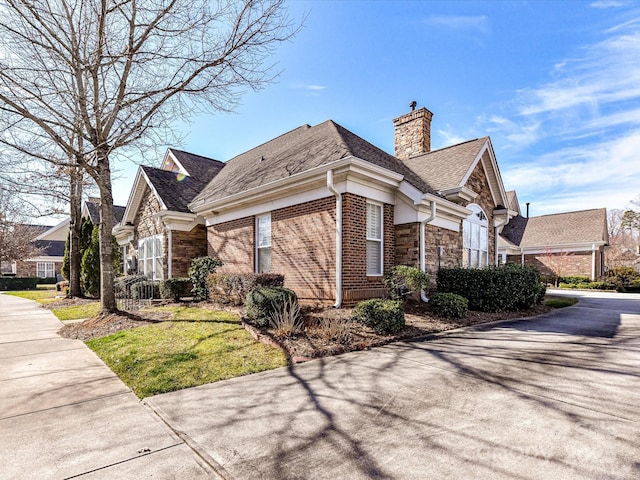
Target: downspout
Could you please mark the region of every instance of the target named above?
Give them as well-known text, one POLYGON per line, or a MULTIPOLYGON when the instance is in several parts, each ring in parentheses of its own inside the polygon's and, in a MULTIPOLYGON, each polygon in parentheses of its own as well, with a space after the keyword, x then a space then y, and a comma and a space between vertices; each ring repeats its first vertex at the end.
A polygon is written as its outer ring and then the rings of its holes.
POLYGON ((596 280, 596 245, 592 243, 592 263, 591 276, 591 280, 594 281, 596 280))
POLYGON ((168 237, 167 246, 167 259, 168 263, 167 274, 167 278, 172 278, 172 231, 171 229, 167 229, 167 239, 168 237))
MULTIPOLYGON (((420 270, 424 272, 426 271, 425 250, 426 250, 425 241, 425 229, 427 224, 435 219, 436 215, 436 202, 432 198, 431 203, 431 212, 429 216, 420 222, 419 243, 420 266, 420 270)), ((421 300, 425 303, 429 301, 425 291, 421 289, 420 296, 421 300)))
POLYGON ((336 197, 336 243, 335 247, 336 267, 336 300, 333 306, 336 308, 340 308, 342 303, 342 222, 342 197, 339 191, 336 190, 333 183, 333 170, 327 170, 327 188, 336 197))
POLYGON ((509 214, 507 212, 506 218, 503 222, 498 224, 494 226, 494 236, 495 244, 494 248, 495 258, 494 265, 497 266, 498 264, 499 252, 498 254, 499 246, 498 238, 499 236, 498 229, 504 226, 509 222, 510 218, 509 214))

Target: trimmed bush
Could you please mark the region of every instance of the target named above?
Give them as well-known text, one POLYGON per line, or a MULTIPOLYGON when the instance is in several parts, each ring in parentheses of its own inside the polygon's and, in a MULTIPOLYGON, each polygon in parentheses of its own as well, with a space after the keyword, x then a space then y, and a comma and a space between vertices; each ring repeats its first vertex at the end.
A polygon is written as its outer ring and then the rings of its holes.
POLYGON ((403 300, 411 294, 423 290, 428 290, 430 286, 430 282, 428 274, 415 267, 400 265, 393 267, 385 277, 384 281, 386 286, 390 290, 389 294, 392 299, 403 300))
POLYGON ((131 285, 131 294, 132 298, 137 299, 160 299, 160 282, 154 281, 141 281, 131 285))
POLYGON ((210 299, 224 303, 233 303, 237 305, 244 304, 247 296, 249 292, 258 287, 283 287, 284 283, 284 276, 280 274, 263 273, 239 274, 212 273, 207 278, 207 285, 210 299))
POLYGON ((404 312, 402 302, 398 300, 369 299, 358 303, 354 311, 354 320, 355 320, 373 329, 380 334, 391 334, 396 333, 404 328, 405 324, 404 312))
POLYGON ((48 285, 53 285, 57 283, 57 278, 55 277, 47 277, 45 278, 40 278, 38 282, 39 284, 48 285))
POLYGON ((35 290, 40 279, 36 277, 0 277, 0 291, 8 291, 31 290, 35 290))
POLYGON ((160 282, 159 289, 160 297, 163 299, 168 299, 178 301, 184 296, 189 295, 191 288, 191 282, 189 278, 184 277, 182 278, 178 277, 164 280, 160 282))
POLYGON ((541 282, 538 270, 533 267, 508 264, 503 266, 480 269, 452 268, 441 268, 438 273, 438 293, 455 293, 468 299, 469 309, 487 312, 499 312, 530 308, 534 305, 541 303, 546 292, 546 286, 541 282))
POLYGON ((568 284, 590 283, 588 282, 590 281, 589 277, 583 276, 562 276, 558 277, 558 282, 568 284))
POLYGON ((209 298, 209 291, 207 285, 207 279, 210 274, 214 273, 216 269, 223 265, 219 259, 211 257, 198 257, 193 260, 187 274, 192 284, 192 293, 195 301, 201 301, 209 298))
POLYGON ((451 293, 436 293, 431 296, 428 304, 429 310, 438 316, 452 318, 463 318, 467 315, 468 309, 468 301, 465 297, 451 293))
POLYGON ((268 326, 272 317, 274 317, 278 312, 283 311, 286 305, 297 305, 297 295, 291 290, 280 287, 258 287, 249 292, 246 299, 245 312, 247 319, 259 326, 264 327, 268 326))

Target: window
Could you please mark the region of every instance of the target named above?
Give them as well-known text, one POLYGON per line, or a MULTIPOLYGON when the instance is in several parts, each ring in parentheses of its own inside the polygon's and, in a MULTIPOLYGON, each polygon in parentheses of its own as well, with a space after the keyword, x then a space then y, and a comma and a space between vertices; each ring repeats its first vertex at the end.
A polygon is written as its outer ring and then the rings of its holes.
POLYGON ((488 220, 482 209, 478 206, 473 204, 466 207, 475 212, 463 221, 463 246, 464 250, 463 257, 463 266, 473 268, 481 268, 488 265, 488 220))
POLYGON ((42 278, 46 278, 55 277, 55 264, 52 262, 37 262, 37 277, 42 278))
POLYGON ((271 214, 269 213, 256 217, 256 270, 259 274, 271 271, 271 214))
POLYGON ((143 274, 152 280, 159 280, 163 279, 163 240, 162 235, 155 235, 138 240, 138 273, 143 274))
POLYGON ((15 274, 16 272, 16 262, 3 261, 1 262, 0 263, 0 273, 3 274, 15 274))
POLYGON ((383 225, 382 227, 383 216, 382 205, 370 203, 368 201, 366 213, 366 263, 367 275, 377 276, 383 274, 383 225))

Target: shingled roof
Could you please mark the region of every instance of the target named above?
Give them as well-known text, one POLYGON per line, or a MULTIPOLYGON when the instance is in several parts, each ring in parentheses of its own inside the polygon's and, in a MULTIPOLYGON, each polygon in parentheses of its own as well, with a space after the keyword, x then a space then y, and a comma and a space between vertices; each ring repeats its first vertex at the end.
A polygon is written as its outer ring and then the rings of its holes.
POLYGON ((190 212, 187 206, 200 191, 221 171, 225 164, 219 161, 177 150, 170 149, 187 172, 188 175, 168 170, 145 166, 141 167, 168 210, 180 212, 190 212))
POLYGON ((451 146, 436 150, 404 160, 406 165, 418 175, 436 191, 440 191, 461 186, 463 180, 489 137, 482 137, 451 146))
POLYGON ((603 208, 555 214, 526 218, 519 215, 511 219, 508 224, 504 227, 501 235, 507 242, 520 247, 540 247, 581 243, 595 243, 608 242, 608 236, 606 218, 606 209, 603 208))
POLYGON ((307 170, 348 157, 353 156, 400 174, 404 175, 406 181, 425 193, 435 191, 428 183, 399 160, 334 122, 329 120, 315 126, 303 125, 268 142, 233 158, 226 162, 224 167, 194 200, 194 204, 201 204, 209 201, 218 200, 307 170))
POLYGON ((66 245, 66 241, 56 241, 39 240, 32 242, 32 243, 37 250, 38 249, 40 255, 43 255, 55 257, 63 257, 65 251, 66 245))
MULTIPOLYGON (((89 218, 94 225, 99 224, 100 220, 100 208, 99 210, 100 199, 98 198, 90 197, 85 203, 88 212, 89 218)), ((113 221, 114 225, 121 222, 125 211, 127 207, 121 206, 113 205, 113 221)))

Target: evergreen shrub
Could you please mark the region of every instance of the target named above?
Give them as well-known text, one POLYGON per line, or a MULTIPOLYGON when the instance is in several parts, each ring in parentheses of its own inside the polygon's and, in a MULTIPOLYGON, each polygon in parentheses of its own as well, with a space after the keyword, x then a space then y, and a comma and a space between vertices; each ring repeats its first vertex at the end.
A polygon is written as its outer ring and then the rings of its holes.
POLYGON ((468 299, 469 309, 487 312, 499 312, 530 308, 534 305, 541 303, 546 292, 546 285, 540 281, 540 274, 534 267, 509 264, 501 266, 479 269, 457 268, 441 268, 438 273, 438 293, 454 293, 468 299))
POLYGON ((467 315, 468 309, 468 301, 465 297, 451 293, 436 293, 431 296, 428 304, 429 310, 438 316, 452 318, 463 318, 467 315))
POLYGON ((264 327, 269 326, 271 318, 284 309, 286 305, 292 306, 298 303, 296 294, 291 290, 280 287, 257 287, 249 292, 246 298, 245 309, 245 314, 247 319, 259 326, 264 327))
POLYGON ((403 305, 401 301, 395 300, 370 299, 358 303, 354 310, 353 319, 373 329, 380 334, 391 334, 396 333, 404 328, 405 324, 403 305))
POLYGON ((418 268, 402 265, 398 265, 393 267, 385 277, 384 281, 386 286, 389 290, 389 294, 392 299, 399 300, 403 300, 410 294, 424 290, 428 290, 430 286, 429 276, 418 268))
POLYGON ((207 284, 207 279, 210 274, 214 273, 216 269, 224 264, 219 259, 206 256, 204 257, 199 257, 192 260, 188 273, 189 278, 192 284, 192 293, 195 301, 207 300, 209 297, 209 292, 207 284))

